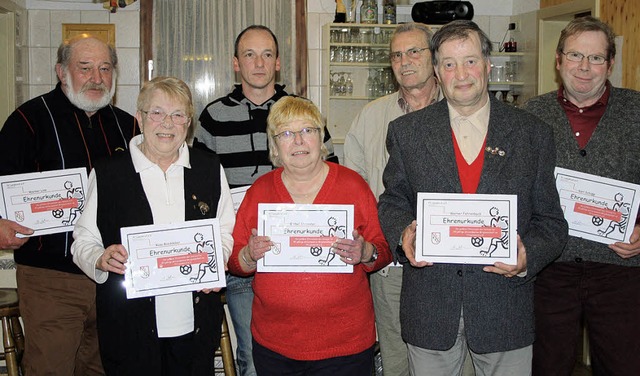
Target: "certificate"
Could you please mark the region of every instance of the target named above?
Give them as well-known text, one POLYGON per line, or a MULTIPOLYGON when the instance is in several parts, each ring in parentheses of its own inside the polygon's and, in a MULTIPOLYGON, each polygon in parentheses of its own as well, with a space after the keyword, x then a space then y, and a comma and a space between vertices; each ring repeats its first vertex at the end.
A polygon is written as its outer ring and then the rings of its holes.
POLYGON ((72 231, 84 208, 87 188, 87 175, 85 167, 69 169, 4 176, 0 176, 0 192, 2 196, 2 202, 0 206, 0 214, 3 218, 11 220, 34 230, 33 236, 37 236, 72 231))
POLYGON ((569 235, 607 244, 618 242, 628 242, 633 231, 638 212, 640 189, 639 185, 556 167, 555 172, 557 189, 560 197, 560 202, 569 227, 569 235))
POLYGON ((333 251, 332 246, 336 238, 344 238, 351 237, 354 227, 354 205, 327 205, 269 204, 258 204, 258 234, 269 236, 274 245, 257 263, 257 272, 292 272, 315 273, 353 273, 353 265, 344 263, 333 251))
POLYGON ((237 215, 237 212, 246 194, 246 192, 250 187, 250 185, 246 186, 244 186, 231 189, 230 189, 232 201, 233 203, 234 211, 237 215))
POLYGON ((129 257, 126 267, 125 282, 128 299, 213 288, 226 286, 223 255, 220 232, 220 225, 218 219, 204 219, 174 224, 137 226, 120 228, 122 243, 127 250, 129 257))
POLYGON ((438 263, 459 263, 488 265, 497 262, 513 265, 517 264, 517 196, 513 195, 474 194, 418 193, 416 248, 416 260, 438 263))

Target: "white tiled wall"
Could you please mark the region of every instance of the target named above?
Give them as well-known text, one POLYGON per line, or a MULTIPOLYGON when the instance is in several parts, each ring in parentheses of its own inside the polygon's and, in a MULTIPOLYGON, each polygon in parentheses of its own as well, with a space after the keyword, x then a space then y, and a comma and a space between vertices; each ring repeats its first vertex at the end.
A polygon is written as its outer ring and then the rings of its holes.
POLYGON ((119 10, 115 13, 111 13, 103 8, 101 4, 84 4, 76 10, 74 3, 67 3, 68 9, 28 9, 28 41, 29 71, 27 80, 28 99, 47 92, 54 88, 58 80, 54 68, 58 46, 62 41, 62 23, 108 23, 116 25, 116 45, 119 61, 119 71, 116 95, 116 105, 124 110, 133 114, 135 110, 135 103, 140 85, 140 67, 139 63, 140 47, 139 7, 129 7, 119 10))

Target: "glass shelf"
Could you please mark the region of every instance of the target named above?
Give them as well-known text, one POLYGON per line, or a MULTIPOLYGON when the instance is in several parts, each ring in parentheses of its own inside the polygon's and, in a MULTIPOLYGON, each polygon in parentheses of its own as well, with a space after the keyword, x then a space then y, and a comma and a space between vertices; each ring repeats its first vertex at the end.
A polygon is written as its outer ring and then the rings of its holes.
POLYGON ((390 63, 374 63, 364 62, 360 63, 354 62, 332 62, 331 61, 330 66, 340 67, 338 66, 347 67, 352 67, 373 68, 383 68, 390 67, 390 63))

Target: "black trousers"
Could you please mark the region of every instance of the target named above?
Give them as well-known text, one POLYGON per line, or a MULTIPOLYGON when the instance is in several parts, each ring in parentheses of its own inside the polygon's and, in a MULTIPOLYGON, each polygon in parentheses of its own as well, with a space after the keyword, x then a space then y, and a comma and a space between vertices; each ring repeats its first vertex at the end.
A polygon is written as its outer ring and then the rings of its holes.
POLYGON ((374 355, 374 346, 357 354, 313 361, 303 361, 291 359, 272 351, 253 340, 253 357, 256 370, 258 376, 368 376, 372 375, 374 355))
POLYGON ((593 375, 640 376, 640 267, 630 267, 590 262, 555 262, 540 273, 537 278, 535 288, 536 337, 533 348, 533 376, 571 375, 576 362, 582 319, 587 326, 593 375))

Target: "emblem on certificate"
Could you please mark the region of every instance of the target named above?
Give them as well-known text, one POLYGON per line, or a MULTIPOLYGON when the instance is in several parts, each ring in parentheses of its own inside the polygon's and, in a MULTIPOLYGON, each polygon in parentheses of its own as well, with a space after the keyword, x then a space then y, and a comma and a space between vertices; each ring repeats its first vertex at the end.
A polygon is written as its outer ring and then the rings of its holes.
POLYGON ((74 226, 84 208, 87 188, 87 176, 85 167, 70 169, 11 175, 0 177, 0 191, 3 199, 0 208, 0 215, 5 218, 19 223, 34 230, 34 236, 73 231, 74 226))
POLYGON ((258 234, 269 236, 275 245, 262 259, 258 260, 257 272, 303 272, 326 273, 353 273, 353 265, 343 263, 333 250, 332 246, 336 238, 351 238, 354 227, 353 221, 354 215, 353 205, 308 205, 286 204, 259 204, 258 227, 258 234))
POLYGON ((569 235, 587 239, 606 244, 611 244, 617 242, 628 242, 634 229, 634 224, 638 213, 640 186, 635 184, 583 173, 562 168, 556 168, 555 172, 557 189, 560 197, 560 201, 564 214, 569 226, 569 235))
POLYGON ((224 267, 224 258, 221 244, 219 220, 215 219, 205 219, 175 224, 126 227, 121 229, 122 242, 129 254, 125 279, 128 299, 189 291, 195 291, 207 288, 226 287, 224 267))
POLYGON ((416 260, 440 263, 492 264, 498 261, 515 265, 517 261, 517 197, 512 195, 453 194, 443 193, 418 193, 416 248, 416 260))

